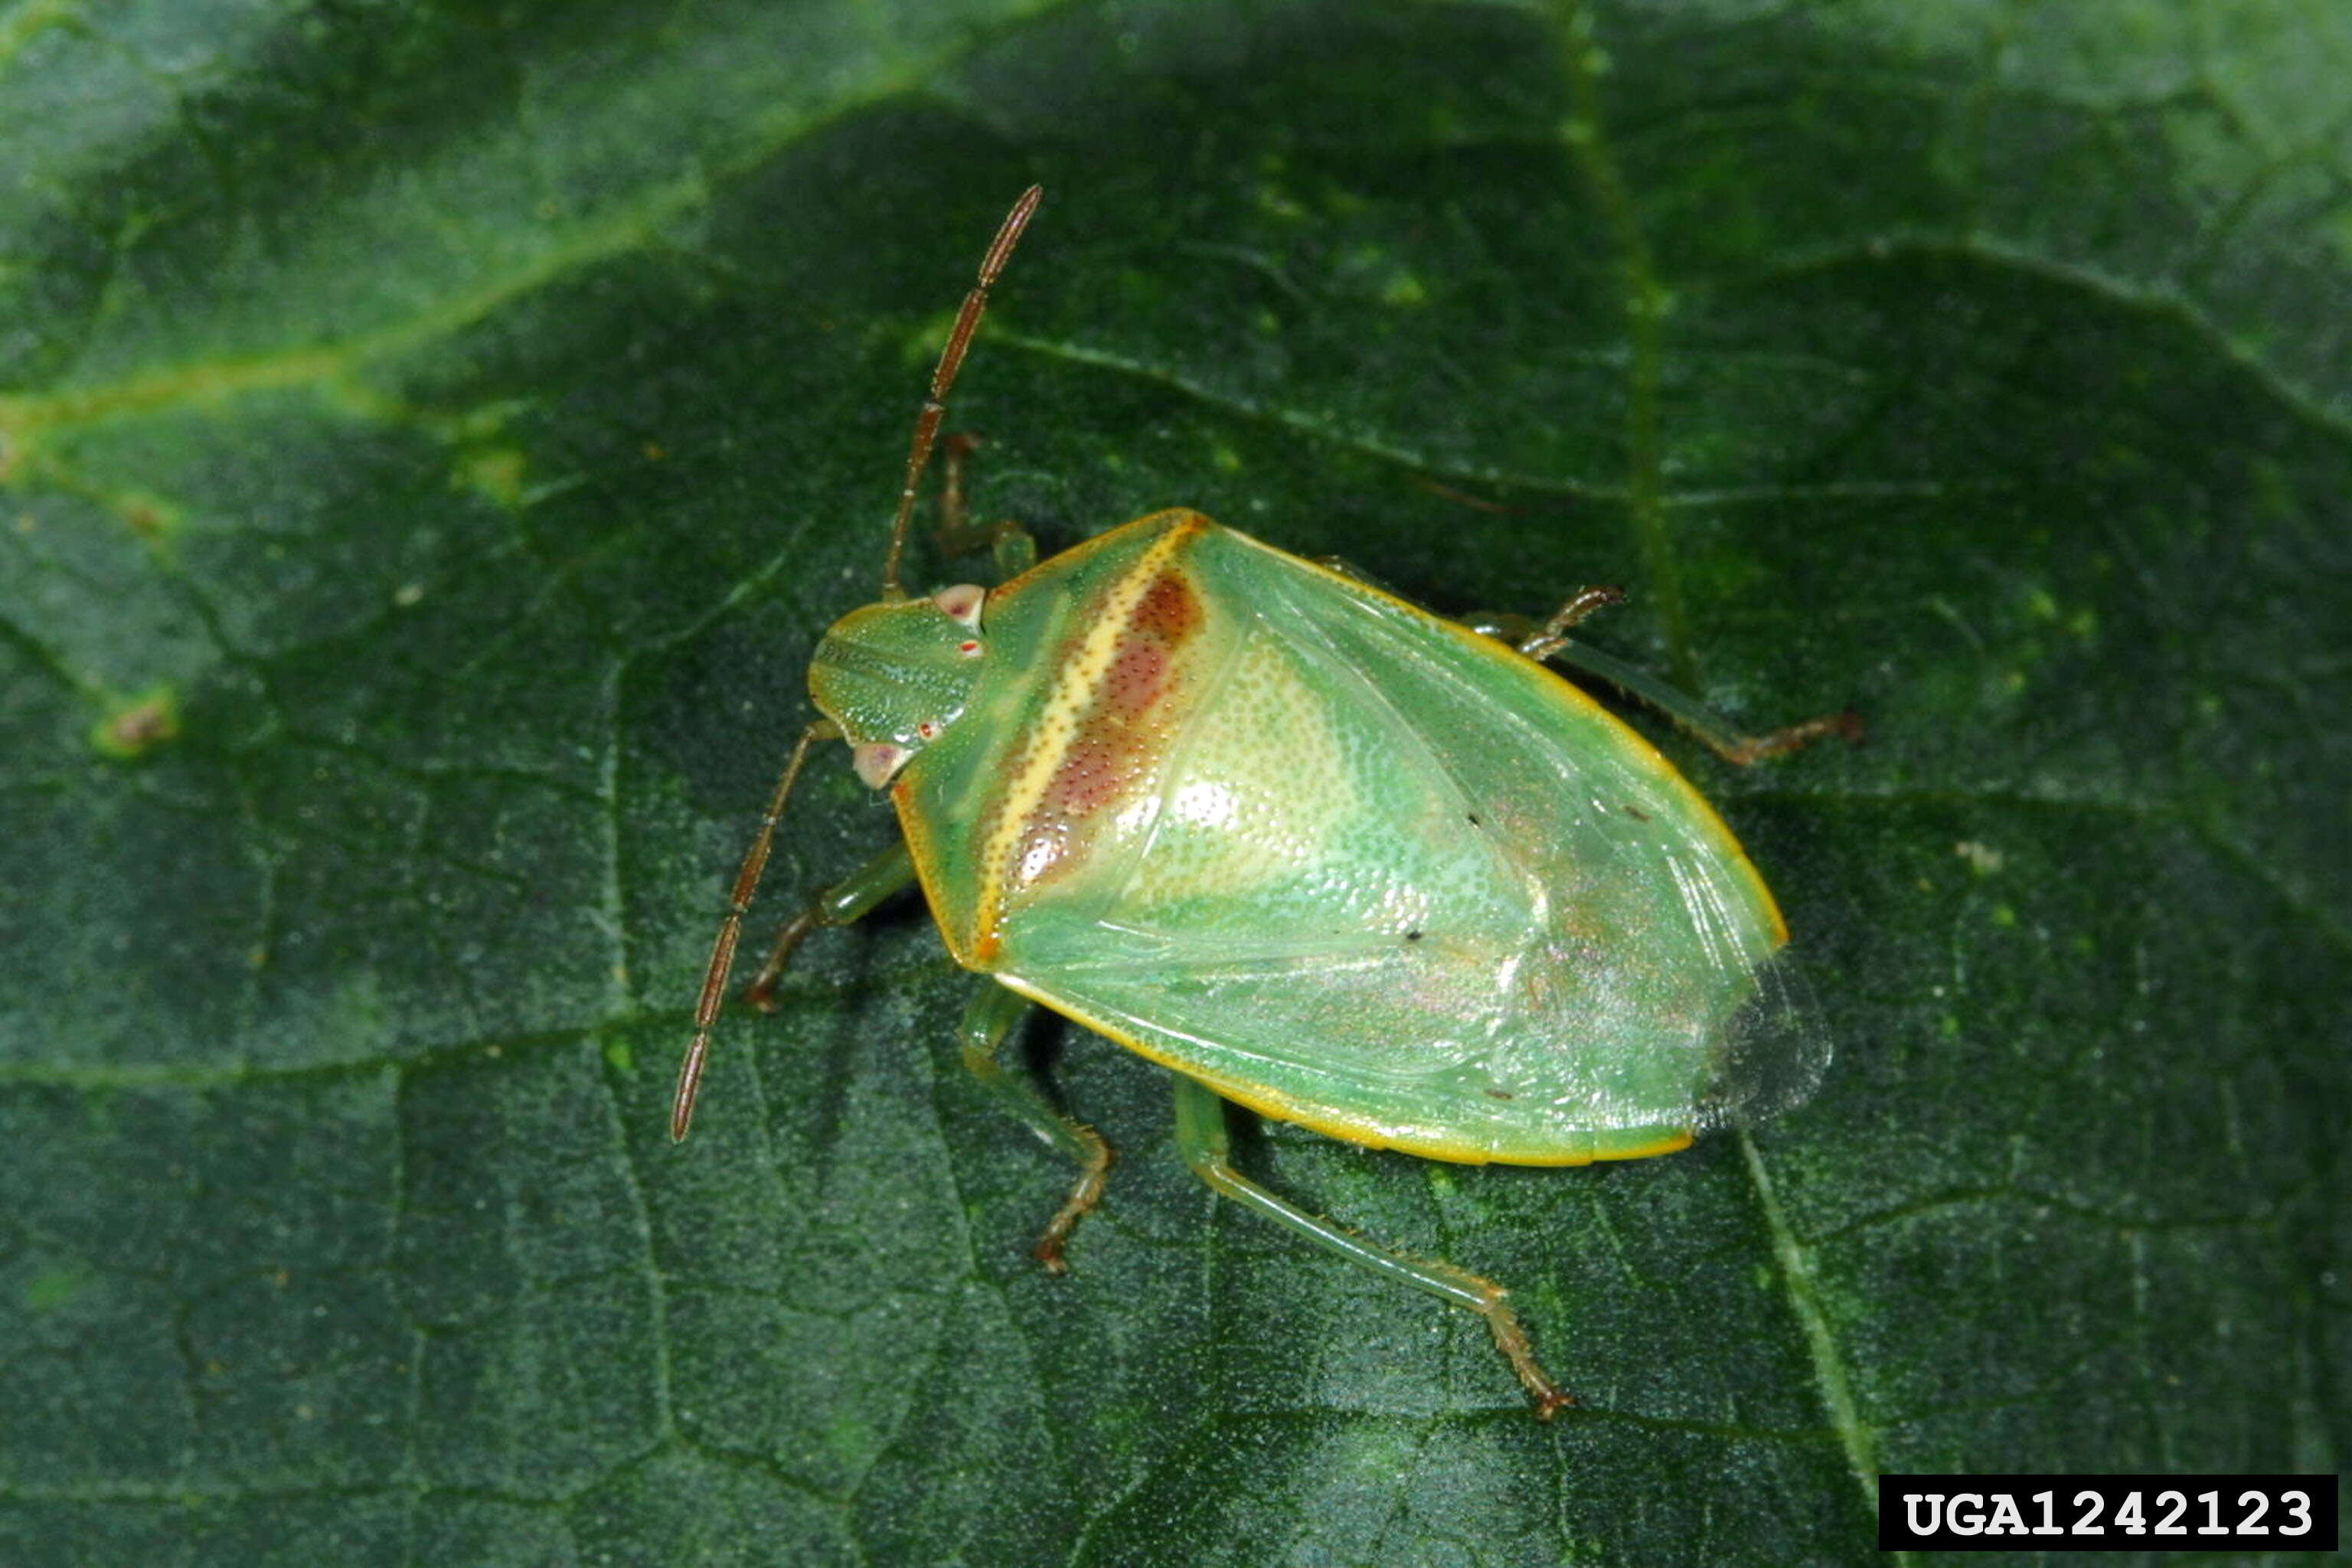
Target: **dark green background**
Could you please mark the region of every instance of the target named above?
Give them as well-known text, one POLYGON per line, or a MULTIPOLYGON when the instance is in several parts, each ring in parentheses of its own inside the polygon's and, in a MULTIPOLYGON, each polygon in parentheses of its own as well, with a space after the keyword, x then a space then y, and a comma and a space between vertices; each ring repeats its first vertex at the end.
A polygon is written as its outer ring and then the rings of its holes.
MULTIPOLYGON (((2352 806, 2352 19, 2336 1, 1595 5, 1584 16, 1483 5, 8 0, 0 29, 0 1560, 13 1563, 1609 1563, 1869 1562, 1875 1470, 2331 1471, 2347 1450, 2352 806), (1059 1282, 1024 1257, 1066 1173, 966 1081, 950 1035, 966 988, 912 905, 810 944, 778 1016, 730 1018, 696 1140, 672 1149, 662 1119, 698 970, 827 620, 871 595, 906 432, 938 334, 1002 208, 1032 179, 1051 193, 964 382, 954 423, 986 435, 978 500, 1059 546, 1179 502, 1306 553, 1340 552, 1435 606, 1538 609, 1580 583, 1633 592, 1595 635, 1757 726, 1853 703, 1874 736, 1738 774, 1653 724, 1753 847, 1811 954, 1838 1060, 1806 1110, 1668 1159, 1577 1172, 1443 1168, 1272 1127, 1243 1140, 1247 1168, 1321 1212, 1503 1279, 1583 1409, 1538 1426, 1472 1318, 1364 1277, 1210 1199, 1173 1158, 1159 1071, 1074 1028, 1032 1044, 1126 1159, 1059 1282)), ((887 841, 890 818, 828 755, 781 837, 772 906, 887 841)))

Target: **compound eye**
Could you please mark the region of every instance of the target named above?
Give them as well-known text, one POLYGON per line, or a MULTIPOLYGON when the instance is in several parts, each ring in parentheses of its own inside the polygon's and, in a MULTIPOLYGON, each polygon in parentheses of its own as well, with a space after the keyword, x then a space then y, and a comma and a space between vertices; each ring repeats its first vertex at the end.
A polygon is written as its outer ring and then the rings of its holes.
POLYGON ((940 611, 961 625, 977 630, 986 590, 975 584, 960 584, 940 590, 932 595, 932 601, 940 611))
POLYGON ((853 768, 859 779, 870 788, 882 789, 913 755, 913 750, 888 742, 871 742, 855 745, 852 752, 853 768))

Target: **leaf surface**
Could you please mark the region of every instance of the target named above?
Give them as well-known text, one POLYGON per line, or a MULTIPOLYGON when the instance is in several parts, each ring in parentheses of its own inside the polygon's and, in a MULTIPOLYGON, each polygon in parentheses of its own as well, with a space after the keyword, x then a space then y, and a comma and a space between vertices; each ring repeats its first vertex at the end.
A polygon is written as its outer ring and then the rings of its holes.
MULTIPOLYGON (((2332 4, 1453 5, 393 4, 22 0, 0 12, 0 1516, 7 1563, 1865 1563, 1879 1471, 2335 1471, 2347 1448, 2352 854, 2345 832, 2352 610, 2352 26, 2332 4), (1437 608, 1541 611, 1583 583, 1631 591, 1593 636, 1757 728, 1853 705, 1873 735, 1739 773, 1649 723, 1749 845, 1807 950, 1838 1058, 1807 1108, 1668 1158, 1577 1171, 1455 1168, 1244 1128, 1244 1166, 1318 1213, 1502 1279, 1580 1408, 1538 1425, 1474 1319, 1353 1271, 1209 1196, 1174 1155, 1161 1073, 1079 1029, 1040 1027, 1025 1048, 1123 1159, 1060 1280, 1024 1257, 1067 1173, 980 1095, 955 1059, 962 977, 910 901, 806 946, 772 1016, 730 1016, 695 1139, 673 1149, 664 1111, 700 965, 829 620, 873 595, 908 427, 949 315, 1002 208, 1033 179, 1050 192, 956 395, 977 506, 1062 548, 1156 507, 1184 503, 1305 555, 1339 554, 1437 608)), ((889 814, 827 756, 794 800, 767 885, 772 912, 889 842, 889 814)))

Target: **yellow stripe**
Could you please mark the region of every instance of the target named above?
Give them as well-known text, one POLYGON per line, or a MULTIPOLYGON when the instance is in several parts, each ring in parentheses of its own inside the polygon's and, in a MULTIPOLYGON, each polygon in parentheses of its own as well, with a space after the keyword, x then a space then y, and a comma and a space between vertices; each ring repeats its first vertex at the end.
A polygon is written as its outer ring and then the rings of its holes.
POLYGON ((974 921, 974 955, 984 960, 997 948, 1006 876, 1020 838, 1077 738, 1080 721, 1107 675, 1136 610, 1171 558, 1202 529, 1201 522, 1181 522, 1150 547, 1109 591, 1100 614, 1074 655, 1062 667, 1032 728, 1034 739, 999 800, 979 863, 979 895, 974 921))

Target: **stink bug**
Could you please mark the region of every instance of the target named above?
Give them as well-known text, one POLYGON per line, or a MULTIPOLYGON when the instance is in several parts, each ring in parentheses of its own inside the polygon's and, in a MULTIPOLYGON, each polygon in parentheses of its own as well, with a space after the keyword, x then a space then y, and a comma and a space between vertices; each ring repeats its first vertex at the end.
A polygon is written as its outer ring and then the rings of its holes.
POLYGON ((672 1135, 685 1138, 744 919, 786 801, 814 743, 845 740, 860 779, 895 802, 904 840, 811 900, 783 929, 752 993, 761 1000, 811 930, 849 922, 917 881, 955 961, 986 977, 962 1020, 963 1057, 984 1088, 1082 1173, 1034 1250, 1057 1273, 1071 1228, 1100 1198, 1112 1151, 1000 1059, 1000 1048, 1032 1004, 1042 1004, 1176 1071, 1176 1142, 1212 1188, 1364 1266, 1478 1312, 1542 1415, 1570 1401, 1539 1364, 1499 1285, 1449 1264, 1407 1258, 1304 1212, 1240 1173, 1229 1161, 1223 1100, 1348 1141, 1453 1162, 1559 1165, 1661 1154, 1686 1146, 1699 1128, 1781 1110, 1811 1090, 1827 1057, 1820 1032, 1789 1025, 1780 912, 1728 828, 1664 757, 1546 664, 1571 663, 1664 708, 1728 757, 1743 762, 1856 726, 1845 714, 1744 740, 1667 688, 1568 639, 1573 623, 1620 595, 1587 589, 1541 626, 1461 625, 1400 600, 1343 567, 1299 559, 1181 509, 1147 515, 1043 563, 1014 524, 981 535, 965 521, 951 438, 941 534, 950 549, 991 542, 1006 582, 909 595, 899 576, 917 496, 955 378, 997 278, 1042 195, 1032 187, 1008 214, 954 322, 913 435, 880 595, 826 632, 809 673, 819 719, 802 731, 741 868, 704 981, 673 1107, 672 1135))

